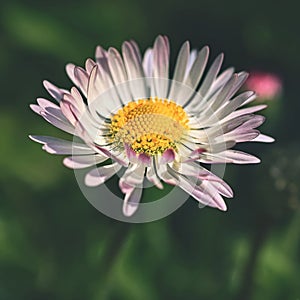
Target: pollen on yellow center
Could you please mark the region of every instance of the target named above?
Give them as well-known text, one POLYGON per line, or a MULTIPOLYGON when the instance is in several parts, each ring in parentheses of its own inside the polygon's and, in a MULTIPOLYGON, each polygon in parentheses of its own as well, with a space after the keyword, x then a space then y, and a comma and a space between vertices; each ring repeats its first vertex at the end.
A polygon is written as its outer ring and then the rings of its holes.
POLYGON ((111 118, 110 129, 110 137, 112 142, 119 144, 127 144, 137 153, 144 153, 148 155, 155 155, 171 148, 176 151, 176 144, 181 138, 185 131, 189 129, 188 122, 188 116, 182 107, 171 101, 165 99, 151 98, 129 103, 121 109, 111 118))

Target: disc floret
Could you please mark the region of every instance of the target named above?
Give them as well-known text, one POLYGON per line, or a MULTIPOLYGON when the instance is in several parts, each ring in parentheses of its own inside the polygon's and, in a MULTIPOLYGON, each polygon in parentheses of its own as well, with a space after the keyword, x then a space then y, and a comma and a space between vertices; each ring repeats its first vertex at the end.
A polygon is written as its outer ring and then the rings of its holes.
POLYGON ((122 145, 127 144, 138 154, 143 153, 151 156, 160 154, 169 149, 177 150, 176 144, 179 142, 185 132, 189 129, 188 122, 188 116, 182 107, 173 102, 166 99, 161 99, 157 98, 143 99, 129 103, 121 109, 111 118, 110 129, 110 138, 112 142, 122 145))

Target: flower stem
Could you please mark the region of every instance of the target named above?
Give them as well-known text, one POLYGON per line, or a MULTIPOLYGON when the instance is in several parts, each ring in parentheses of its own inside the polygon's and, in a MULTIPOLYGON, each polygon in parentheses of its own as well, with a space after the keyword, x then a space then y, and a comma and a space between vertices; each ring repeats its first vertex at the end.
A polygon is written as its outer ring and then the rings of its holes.
POLYGON ((237 294, 236 300, 251 300, 252 298, 254 282, 254 275, 256 266, 260 251, 264 245, 269 235, 272 223, 272 218, 262 215, 257 223, 256 230, 253 237, 252 245, 248 259, 244 269, 242 282, 239 290, 237 294))
POLYGON ((115 266, 118 259, 128 239, 129 234, 131 226, 131 224, 119 223, 114 230, 111 240, 109 241, 107 246, 102 258, 101 273, 101 286, 98 291, 96 299, 104 299, 102 300, 108 299, 109 295, 110 287, 110 283, 113 277, 114 266, 115 266))

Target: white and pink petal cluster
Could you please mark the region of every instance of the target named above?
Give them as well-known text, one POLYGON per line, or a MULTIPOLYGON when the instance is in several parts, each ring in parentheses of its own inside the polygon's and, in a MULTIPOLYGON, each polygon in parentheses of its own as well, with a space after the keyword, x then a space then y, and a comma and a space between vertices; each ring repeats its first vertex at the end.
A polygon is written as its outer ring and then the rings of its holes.
MULTIPOLYGON (((178 186, 202 204, 223 210, 227 209, 222 196, 229 198, 233 196, 233 192, 227 183, 204 167, 203 164, 227 163, 243 164, 258 163, 260 160, 252 155, 232 149, 237 143, 253 141, 258 142, 273 142, 272 138, 262 134, 257 129, 264 121, 264 117, 253 114, 265 108, 265 105, 247 106, 255 97, 255 92, 248 91, 235 95, 247 79, 247 73, 243 72, 236 73, 230 68, 220 73, 224 54, 218 56, 206 71, 210 48, 204 47, 200 51, 192 50, 188 41, 183 44, 178 54, 174 71, 170 75, 170 46, 166 36, 158 36, 152 48, 147 49, 143 57, 135 41, 127 41, 123 43, 121 52, 112 47, 106 51, 98 45, 95 60, 87 59, 84 69, 71 63, 66 66, 67 74, 75 85, 69 90, 59 88, 45 80, 44 86, 57 103, 41 98, 37 98, 37 104, 31 104, 32 110, 41 116, 48 122, 62 130, 78 137, 78 141, 74 142, 46 136, 30 136, 32 140, 43 144, 43 149, 52 154, 68 155, 63 160, 64 165, 72 169, 90 168, 85 177, 85 185, 90 186, 100 185, 125 167, 125 171, 119 181, 119 186, 124 195, 123 213, 127 216, 133 215, 137 209, 142 195, 144 179, 152 182, 157 188, 162 189, 164 183, 178 186), (155 98, 174 102, 185 111, 188 121, 188 128, 179 140, 174 141, 174 146, 154 154, 136 150, 131 144, 114 142, 110 129, 110 119, 121 109, 143 98, 143 105, 155 98)), ((156 120, 157 112, 151 120, 156 120)))

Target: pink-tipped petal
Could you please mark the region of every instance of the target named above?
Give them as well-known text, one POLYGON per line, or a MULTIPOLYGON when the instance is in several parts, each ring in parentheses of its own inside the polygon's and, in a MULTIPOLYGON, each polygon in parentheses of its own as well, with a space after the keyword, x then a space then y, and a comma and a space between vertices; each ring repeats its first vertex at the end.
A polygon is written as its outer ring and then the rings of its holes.
POLYGON ((67 91, 60 89, 53 84, 46 80, 44 80, 43 83, 44 86, 48 92, 53 98, 59 102, 62 99, 63 95, 63 94, 67 91))
POLYGON ((74 156, 66 157, 63 161, 64 165, 69 168, 74 169, 78 169, 85 168, 98 164, 107 160, 108 158, 104 156, 96 155, 82 155, 84 156, 77 155, 79 156, 74 156))
POLYGON ((132 163, 137 163, 138 161, 137 153, 127 144, 124 145, 124 146, 126 154, 127 158, 128 156, 129 161, 134 162, 132 163))
POLYGON ((146 77, 152 77, 153 73, 153 50, 150 48, 145 51, 145 52, 143 60, 143 69, 146 77))
POLYGON ((85 177, 85 183, 87 186, 94 187, 99 185, 105 182, 120 170, 122 166, 117 163, 114 163, 110 165, 101 166, 103 167, 96 168, 87 173, 85 177))
POLYGON ((130 192, 126 193, 124 200, 123 207, 123 213, 126 217, 130 217, 135 213, 138 208, 139 203, 142 195, 142 189, 140 188, 135 188, 130 192))
POLYGON ((86 61, 85 66, 86 71, 89 75, 96 64, 96 62, 95 62, 90 58, 89 57, 86 61))
POLYGON ((209 181, 212 186, 222 195, 228 198, 232 198, 233 196, 233 192, 231 188, 226 182, 222 180, 223 181, 209 181))
POLYGON ((79 67, 75 67, 74 72, 74 76, 76 80, 77 84, 77 85, 81 90, 84 95, 87 96, 88 79, 89 77, 85 70, 83 68, 79 67))
POLYGON ((122 192, 122 193, 126 194, 132 192, 135 187, 131 185, 130 185, 123 180, 120 180, 119 182, 119 186, 122 192))
POLYGON ((138 161, 142 162, 141 163, 146 165, 149 166, 151 165, 151 160, 150 156, 147 155, 143 153, 142 153, 138 155, 138 161))
POLYGON ((39 136, 31 135, 28 137, 34 141, 43 144, 43 149, 52 154, 62 154, 60 155, 69 154, 83 155, 88 154, 94 154, 95 152, 85 144, 77 143, 57 138, 46 136, 39 136))
POLYGON ((108 65, 108 61, 107 57, 108 57, 107 51, 104 50, 101 46, 97 46, 95 55, 97 64, 102 67, 105 72, 109 74, 110 74, 109 68, 108 65))
POLYGON ((91 104, 100 94, 99 90, 97 86, 98 67, 96 64, 91 71, 90 74, 88 84, 87 92, 87 96, 88 104, 91 105, 91 104))
POLYGON ((221 210, 226 211, 227 209, 226 205, 224 201, 217 191, 208 183, 210 182, 203 182, 199 184, 201 185, 194 185, 187 180, 187 179, 183 177, 179 177, 179 186, 185 191, 202 204, 217 208, 221 210))
POLYGON ((151 167, 147 168, 147 171, 146 176, 148 180, 154 184, 157 188, 162 189, 163 189, 163 186, 156 173, 153 165, 152 163, 151 167))
POLYGON ((113 154, 108 150, 102 147, 95 145, 94 144, 95 149, 99 150, 100 152, 101 153, 105 155, 113 160, 117 162, 121 165, 127 167, 128 165, 128 161, 124 159, 119 158, 113 154))
POLYGON ((173 149, 167 149, 167 151, 166 149, 162 155, 160 162, 162 164, 166 164, 171 162, 174 161, 175 157, 175 153, 173 149))
POLYGON ((66 70, 66 72, 69 77, 72 81, 73 83, 77 85, 77 81, 74 75, 74 71, 76 66, 74 64, 70 63, 68 64, 67 64, 65 68, 66 70))
POLYGON ((204 95, 208 92, 211 87, 211 86, 216 78, 218 73, 219 73, 222 63, 223 63, 224 55, 222 52, 221 54, 217 56, 217 57, 211 66, 199 90, 199 94, 203 96, 204 95))
POLYGON ((262 134, 258 135, 254 140, 253 138, 252 142, 258 142, 271 143, 275 141, 276 140, 272 137, 262 134))
POLYGON ((153 49, 153 77, 154 77, 162 80, 156 80, 154 81, 156 93, 158 97, 165 98, 166 98, 168 89, 168 81, 162 79, 167 79, 169 75, 169 44, 168 40, 164 37, 162 36, 158 36, 155 41, 153 49))
POLYGON ((260 163, 260 159, 250 154, 235 150, 227 150, 222 153, 219 153, 220 156, 224 155, 226 157, 224 158, 230 159, 233 163, 240 164, 247 164, 260 163))
POLYGON ((192 154, 190 154, 188 159, 183 162, 189 162, 200 158, 203 153, 206 152, 207 149, 206 149, 202 147, 198 148, 195 150, 190 153, 192 154))
POLYGON ((145 168, 141 163, 140 165, 134 164, 133 164, 129 166, 121 178, 119 182, 119 185, 122 191, 126 193, 127 189, 128 191, 128 186, 135 187, 140 187, 141 189, 144 179, 145 168))
POLYGON ((48 114, 47 113, 47 112, 42 111, 41 114, 42 117, 48 122, 58 128, 73 135, 74 133, 74 128, 68 121, 66 122, 60 119, 59 119, 55 116, 48 114))
POLYGON ((67 101, 63 100, 60 103, 60 107, 62 112, 68 121, 75 127, 76 127, 77 123, 78 120, 73 111, 71 108, 71 103, 67 101))
POLYGON ((36 113, 40 115, 42 114, 40 113, 44 110, 38 105, 34 104, 30 104, 30 108, 36 113))
POLYGON ((48 100, 43 98, 37 98, 37 102, 41 108, 45 109, 50 107, 55 108, 59 108, 59 106, 48 100))
POLYGON ((172 185, 176 185, 178 184, 178 180, 172 175, 168 172, 167 165, 159 164, 156 159, 155 163, 155 167, 157 171, 158 176, 166 183, 172 185))

